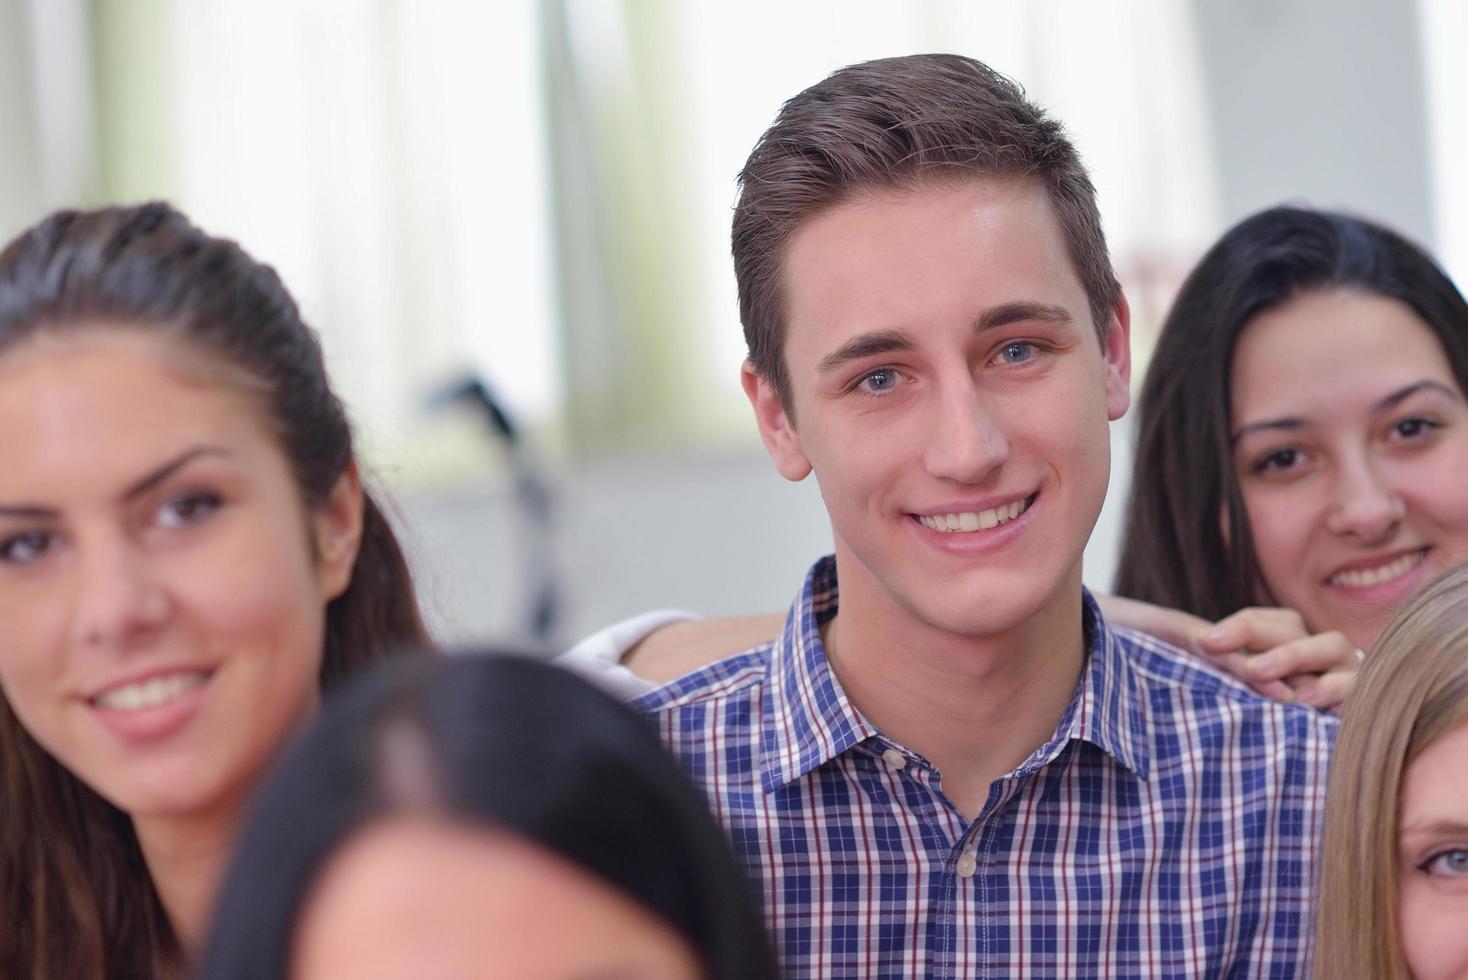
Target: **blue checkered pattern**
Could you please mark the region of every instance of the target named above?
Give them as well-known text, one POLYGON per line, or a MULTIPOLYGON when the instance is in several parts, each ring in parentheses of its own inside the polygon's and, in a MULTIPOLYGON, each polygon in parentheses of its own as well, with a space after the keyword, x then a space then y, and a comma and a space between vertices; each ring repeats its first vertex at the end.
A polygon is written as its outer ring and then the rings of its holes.
POLYGON ((1292 977, 1309 975, 1312 884, 1334 720, 1305 707, 1265 701, 1231 679, 1149 636, 1108 629, 1089 594, 1083 600, 1089 656, 1077 690, 1053 737, 1013 772, 994 783, 981 815, 967 823, 941 793, 936 771, 917 753, 883 736, 847 701, 825 657, 817 628, 836 612, 835 561, 827 557, 814 566, 780 636, 771 644, 709 666, 633 703, 654 718, 666 743, 703 787, 755 882, 786 974, 796 977, 1292 977))

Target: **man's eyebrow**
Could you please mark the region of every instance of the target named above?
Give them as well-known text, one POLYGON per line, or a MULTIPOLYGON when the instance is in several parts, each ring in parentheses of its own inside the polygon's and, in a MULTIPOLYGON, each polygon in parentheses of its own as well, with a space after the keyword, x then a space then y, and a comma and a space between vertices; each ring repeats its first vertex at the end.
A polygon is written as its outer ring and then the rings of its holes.
POLYGON ((865 333, 852 338, 821 359, 817 366, 817 372, 824 373, 832 371, 849 362, 880 354, 912 350, 915 345, 913 339, 901 330, 885 330, 865 333))
POLYGON ((135 483, 124 492, 121 499, 126 502, 143 495, 167 479, 176 472, 196 459, 205 456, 216 456, 227 457, 232 454, 221 446, 205 446, 195 447, 185 451, 151 472, 135 483))
MULTIPOLYGON (((900 330, 885 330, 865 333, 852 338, 821 359, 816 370, 822 374, 834 370, 851 361, 875 355, 915 349, 915 343, 910 335, 900 330)), ((1024 302, 1012 302, 998 305, 983 312, 974 322, 975 333, 1022 321, 1038 321, 1052 323, 1071 323, 1073 318, 1065 308, 1047 304, 1024 302)))
MULTIPOLYGON (((1462 397, 1449 386, 1434 380, 1422 380, 1404 387, 1387 395, 1375 405, 1373 411, 1380 412, 1394 407, 1418 393, 1424 391, 1436 391, 1460 402, 1462 397)), ((1243 436, 1260 430, 1294 430, 1305 427, 1306 421, 1298 417, 1281 417, 1279 418, 1258 420, 1242 426, 1231 435, 1231 442, 1236 444, 1243 436)))
POLYGON ((1048 304, 1018 301, 999 305, 986 310, 975 322, 975 333, 1023 321, 1037 321, 1051 323, 1070 323, 1073 319, 1069 311, 1062 307, 1048 304))

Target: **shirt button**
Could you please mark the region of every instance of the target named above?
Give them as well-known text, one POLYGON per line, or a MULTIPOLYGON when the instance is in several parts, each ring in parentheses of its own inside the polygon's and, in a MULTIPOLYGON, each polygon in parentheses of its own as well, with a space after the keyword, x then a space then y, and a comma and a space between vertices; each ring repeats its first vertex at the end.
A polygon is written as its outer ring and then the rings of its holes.
POLYGON ((977 867, 976 855, 972 852, 964 852, 957 861, 956 869, 959 876, 966 879, 970 878, 976 873, 977 867))
POLYGON ((892 770, 897 771, 901 770, 906 766, 907 761, 903 754, 894 749, 888 748, 883 754, 883 760, 892 770))

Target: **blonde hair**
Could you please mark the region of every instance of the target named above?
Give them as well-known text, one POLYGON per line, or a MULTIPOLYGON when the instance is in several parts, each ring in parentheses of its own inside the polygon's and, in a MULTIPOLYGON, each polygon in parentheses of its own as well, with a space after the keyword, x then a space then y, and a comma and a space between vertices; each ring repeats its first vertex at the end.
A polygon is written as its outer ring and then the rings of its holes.
POLYGON ((1356 689, 1346 703, 1329 780, 1315 949, 1316 978, 1364 977, 1383 980, 1409 977, 1398 922, 1398 797, 1404 771, 1423 750, 1441 736, 1468 721, 1468 566, 1460 566, 1432 581, 1399 608, 1361 670, 1356 689))

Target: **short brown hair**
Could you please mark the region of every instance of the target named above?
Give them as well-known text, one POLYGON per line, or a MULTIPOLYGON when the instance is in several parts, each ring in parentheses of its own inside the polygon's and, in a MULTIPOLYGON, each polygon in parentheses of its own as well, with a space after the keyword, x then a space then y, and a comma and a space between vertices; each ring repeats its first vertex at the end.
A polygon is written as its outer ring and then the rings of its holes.
POLYGON ((951 54, 924 54, 870 61, 843 68, 787 101, 752 151, 738 178, 740 191, 732 226, 732 247, 742 321, 752 366, 773 385, 788 413, 793 409, 782 352, 785 332, 782 269, 787 242, 804 221, 862 191, 981 177, 1023 177, 1037 180, 1045 187, 1062 229, 1068 251, 1087 294, 1091 317, 1102 340, 1121 295, 1105 243, 1094 187, 1062 126, 1026 99, 1021 86, 974 59, 951 54))

